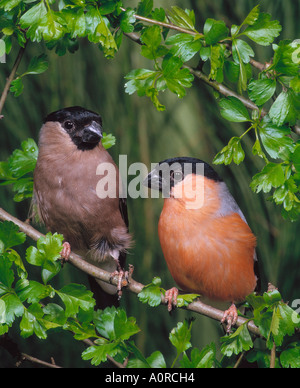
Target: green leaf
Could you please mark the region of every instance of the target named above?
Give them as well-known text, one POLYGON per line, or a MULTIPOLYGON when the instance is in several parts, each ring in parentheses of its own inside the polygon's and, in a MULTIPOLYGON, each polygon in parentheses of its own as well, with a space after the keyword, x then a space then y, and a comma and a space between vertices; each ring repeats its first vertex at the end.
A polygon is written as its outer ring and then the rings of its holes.
POLYGON ((292 89, 288 89, 287 91, 283 90, 277 98, 273 104, 269 112, 269 115, 274 123, 280 126, 288 122, 290 125, 294 125, 299 117, 300 113, 300 99, 299 95, 296 95, 292 89))
POLYGON ((21 95, 23 91, 24 87, 23 82, 21 77, 19 77, 17 78, 11 82, 10 91, 10 92, 14 93, 14 96, 17 97, 21 95))
MULTIPOLYGON (((7 221, 3 221, 5 222, 0 222, 0 239, 3 244, 3 250, 6 249, 6 250, 17 245, 23 244, 26 240, 26 236, 24 232, 19 232, 19 229, 17 225, 16 226, 13 222, 7 221)), ((0 251, 1 253, 1 248, 0 251)))
POLYGON ((263 105, 274 95, 276 88, 276 80, 275 80, 267 78, 265 79, 255 80, 251 80, 251 81, 248 86, 248 93, 249 97, 255 104, 259 106, 263 105))
POLYGON ((233 334, 221 338, 221 352, 228 357, 231 357, 233 353, 234 354, 237 355, 242 352, 250 350, 253 346, 253 343, 247 327, 247 324, 242 324, 233 334))
POLYGON ((190 361, 186 354, 183 355, 183 359, 180 362, 181 367, 184 368, 213 368, 216 358, 216 344, 212 343, 208 345, 201 351, 197 348, 192 349, 190 357, 190 361))
POLYGON ((216 80, 219 82, 223 82, 223 70, 225 54, 225 46, 223 45, 218 44, 218 45, 211 46, 210 54, 210 58, 211 66, 209 77, 211 79, 216 80), (221 73, 221 78, 220 76, 221 73))
POLYGON ((125 33, 130 33, 134 31, 134 29, 133 22, 134 24, 136 20, 135 16, 135 12, 134 10, 129 8, 123 13, 122 14, 120 20, 120 26, 121 30, 125 33))
POLYGON ((125 76, 125 78, 130 80, 125 84, 125 92, 131 95, 136 91, 139 96, 143 96, 146 95, 146 92, 148 88, 150 88, 154 81, 158 73, 156 71, 152 71, 147 69, 135 69, 137 70, 133 70, 125 76))
POLYGON ((156 351, 146 358, 143 355, 133 342, 134 341, 130 341, 127 346, 128 350, 132 355, 130 355, 127 367, 130 368, 166 368, 166 363, 164 358, 160 351, 156 351))
POLYGON ((68 284, 58 291, 56 292, 62 300, 65 305, 65 313, 67 317, 72 316, 78 313, 79 309, 80 308, 87 311, 95 305, 95 301, 93 298, 93 294, 91 291, 87 290, 85 286, 77 284, 68 284))
POLYGON ((152 308, 161 304, 161 299, 162 297, 160 283, 161 285, 161 280, 158 278, 153 278, 152 283, 144 287, 140 293, 138 295, 139 300, 143 303, 148 303, 152 308))
POLYGON ((203 29, 205 41, 207 45, 213 45, 224 39, 228 37, 229 31, 227 27, 226 26, 225 22, 221 21, 218 21, 211 18, 207 19, 204 25, 204 29, 203 29))
POLYGON ((253 25, 257 20, 259 16, 260 12, 260 5, 258 4, 252 9, 243 22, 242 25, 253 25))
POLYGON ((153 0, 143 0, 138 4, 137 13, 138 15, 146 17, 150 14, 153 8, 153 0))
POLYGON ((168 51, 165 47, 160 44, 162 39, 161 34, 161 28, 158 26, 152 26, 144 29, 141 36, 141 40, 144 44, 141 48, 141 54, 145 57, 152 60, 160 57, 165 55, 168 51))
POLYGON ((176 328, 173 328, 171 332, 170 331, 169 339, 172 344, 176 348, 177 352, 177 356, 189 349, 192 346, 190 342, 191 336, 191 332, 192 324, 193 323, 186 320, 184 322, 180 322, 178 323, 176 328))
POLYGON ((44 314, 43 313, 42 306, 37 303, 36 304, 32 304, 29 308, 25 310, 20 324, 21 334, 22 337, 27 338, 35 333, 38 338, 43 339, 47 339, 47 328, 42 318, 44 314))
POLYGON ((96 328, 100 335, 112 341, 120 339, 121 340, 127 340, 133 335, 140 331, 136 323, 135 318, 131 317, 127 317, 125 310, 121 309, 116 309, 114 306, 106 308, 105 311, 99 310, 95 313, 94 322, 96 328))
POLYGON ((299 61, 295 60, 295 53, 299 52, 300 48, 300 42, 296 40, 293 43, 289 40, 283 40, 277 45, 273 44, 274 54, 272 65, 268 69, 268 71, 274 69, 277 73, 286 75, 287 76, 295 76, 299 75, 299 61))
POLYGON ((93 41, 94 43, 98 42, 100 43, 105 56, 105 57, 110 58, 114 57, 114 56, 118 49, 114 38, 109 28, 109 22, 107 18, 100 15, 100 17, 99 15, 100 20, 99 24, 97 26, 93 35, 93 41))
POLYGON ((61 12, 60 14, 63 18, 70 34, 71 38, 82 37, 86 35, 86 19, 85 14, 83 8, 79 7, 75 7, 72 9, 68 9, 64 8, 61 12))
POLYGON ((29 138, 21 143, 21 150, 18 149, 14 150, 13 154, 9 157, 8 161, 8 165, 10 170, 12 174, 15 178, 19 178, 33 171, 35 167, 38 155, 38 147, 33 139, 29 138))
POLYGON ((3 294, 2 299, 5 303, 6 309, 6 324, 10 325, 14 322, 15 318, 15 317, 19 317, 23 315, 24 311, 24 307, 17 295, 13 293, 8 293, 4 295, 3 294))
POLYGON ((245 154, 243 150, 241 145, 241 141, 239 137, 234 137, 232 138, 231 138, 227 146, 224 147, 215 157, 213 161, 214 164, 222 164, 229 165, 233 160, 235 164, 239 164, 244 160, 245 154))
POLYGON ((290 344, 289 343, 288 349, 284 350, 280 355, 280 361, 283 367, 286 368, 300 368, 300 343, 298 342, 294 342, 290 344))
POLYGON ((196 53, 200 51, 202 44, 201 40, 191 35, 182 33, 168 37, 165 41, 166 45, 174 45, 170 50, 171 54, 180 58, 182 62, 186 62, 193 58, 196 53))
POLYGON ((32 26, 32 25, 36 25, 40 23, 46 15, 47 14, 47 10, 44 1, 40 1, 40 2, 29 9, 26 13, 21 16, 20 23, 21 27, 25 29, 32 26))
POLYGON ((233 58, 236 63, 241 63, 241 61, 244 63, 249 63, 251 58, 255 55, 254 51, 253 50, 249 45, 249 44, 244 41, 240 39, 234 39, 232 43, 232 52, 233 58))
POLYGON ((179 294, 177 300, 177 306, 180 307, 186 306, 193 302, 196 299, 200 297, 200 295, 198 294, 179 294))
POLYGON ((292 156, 292 161, 295 168, 298 173, 300 173, 300 145, 299 143, 296 147, 292 156))
POLYGON ((266 13, 261 13, 258 17, 254 24, 251 25, 246 28, 241 35, 245 35, 255 42, 261 45, 266 46, 272 43, 275 38, 278 37, 282 29, 281 25, 277 20, 273 21, 270 21, 271 15, 266 13))
POLYGON ((5 300, 0 299, 0 324, 5 324, 6 322, 6 305, 4 301, 5 300))
POLYGON ((110 148, 116 144, 116 137, 111 134, 106 134, 104 131, 103 133, 103 137, 101 141, 103 146, 105 149, 109 149, 110 148))
POLYGON ((272 123, 268 116, 265 116, 261 122, 259 129, 260 137, 263 145, 268 154, 274 159, 279 158, 285 159, 289 159, 290 156, 294 149, 294 140, 287 136, 291 134, 290 128, 286 127, 279 127, 272 123))
POLYGON ((251 189, 258 194, 262 190, 266 193, 270 191, 272 187, 276 188, 281 186, 284 184, 285 178, 283 168, 281 164, 272 163, 268 163, 263 169, 262 171, 254 176, 250 185, 251 189))
POLYGON ((53 290, 51 286, 46 286, 36 281, 32 280, 28 281, 19 283, 16 286, 16 292, 22 303, 26 300, 30 303, 37 303, 41 300, 53 294, 53 290))
MULTIPOLYGON (((98 345, 88 347, 82 354, 82 359, 85 360, 91 360, 91 364, 97 366, 101 363, 107 361, 107 357, 108 355, 112 357, 113 357, 117 354, 118 350, 118 343, 114 342, 110 343, 106 343, 98 345)), ((94 342, 97 343, 97 340, 94 342)))
POLYGON ((221 109, 220 113, 221 113, 222 117, 230 121, 235 122, 243 122, 250 121, 250 118, 249 113, 247 109, 244 105, 238 98, 231 96, 230 97, 224 98, 219 101, 219 105, 221 109))
POLYGON ((39 74, 45 72, 48 68, 48 63, 46 59, 47 58, 46 54, 41 54, 41 55, 33 57, 30 61, 29 65, 25 74, 39 74))
POLYGON ((61 264, 59 260, 61 259, 60 253, 62 249, 63 236, 56 233, 52 235, 49 231, 46 236, 40 237, 37 243, 37 248, 31 246, 27 249, 26 254, 26 259, 29 263, 33 265, 42 267, 42 279, 45 284, 59 272, 61 268, 61 264))
POLYGON ((175 25, 195 31, 194 23, 195 25, 195 21, 191 18, 190 13, 188 10, 184 10, 177 6, 172 6, 168 13, 170 19, 175 25))
POLYGON ((180 98, 184 97, 186 94, 185 88, 191 87, 194 77, 188 69, 181 69, 182 61, 178 58, 170 55, 166 55, 162 63, 162 71, 163 77, 169 90, 174 93, 180 98))
POLYGON ((2 295, 7 292, 9 292, 11 288, 14 281, 14 273, 12 269, 11 270, 12 264, 12 263, 6 256, 0 255, 0 295, 2 295))

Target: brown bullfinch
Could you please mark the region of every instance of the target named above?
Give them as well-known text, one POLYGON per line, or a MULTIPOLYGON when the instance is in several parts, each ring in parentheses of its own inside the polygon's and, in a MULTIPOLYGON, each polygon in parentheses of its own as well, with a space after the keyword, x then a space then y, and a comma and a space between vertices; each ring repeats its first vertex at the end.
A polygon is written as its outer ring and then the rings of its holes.
MULTIPOLYGON (((165 198, 158 226, 158 232, 162 250, 170 272, 175 281, 182 290, 199 294, 213 300, 231 302, 231 306, 224 314, 222 322, 227 321, 227 330, 236 323, 237 317, 236 302, 244 301, 246 296, 255 290, 257 282, 254 268, 257 260, 255 251, 256 239, 246 221, 245 217, 223 181, 209 165, 201 160, 188 157, 178 157, 160 162, 150 173, 143 183, 150 188, 161 191, 165 198)), ((176 287, 166 292, 165 298, 171 311, 172 303, 176 304, 178 293, 176 287)))
POLYGON ((121 294, 121 285, 127 250, 131 244, 131 236, 128 232, 128 221, 126 200, 119 197, 119 171, 110 155, 104 148, 101 142, 102 136, 102 119, 98 114, 80 107, 76 106, 55 111, 47 116, 41 129, 39 139, 39 153, 34 175, 34 185, 33 208, 36 207, 38 216, 50 232, 57 232, 63 235, 65 241, 62 255, 67 257, 70 253, 70 249, 81 255, 89 262, 114 274, 119 273, 119 288, 96 279, 90 278, 90 283, 99 309, 118 302, 117 290, 121 294), (97 184, 106 174, 98 175, 97 168, 104 164, 112 167, 115 171, 114 181, 108 183, 115 187, 115 195, 99 198, 97 191, 97 184))

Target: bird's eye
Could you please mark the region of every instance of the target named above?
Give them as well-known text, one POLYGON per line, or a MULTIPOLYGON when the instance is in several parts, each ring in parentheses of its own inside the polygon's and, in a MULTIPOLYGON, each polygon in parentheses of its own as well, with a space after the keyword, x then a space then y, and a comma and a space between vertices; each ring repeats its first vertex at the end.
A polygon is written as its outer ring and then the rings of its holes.
POLYGON ((72 121, 68 120, 66 121, 65 121, 63 125, 66 130, 72 130, 74 127, 74 123, 72 121))
POLYGON ((183 176, 183 173, 180 171, 174 171, 172 174, 173 179, 178 182, 182 180, 183 176))

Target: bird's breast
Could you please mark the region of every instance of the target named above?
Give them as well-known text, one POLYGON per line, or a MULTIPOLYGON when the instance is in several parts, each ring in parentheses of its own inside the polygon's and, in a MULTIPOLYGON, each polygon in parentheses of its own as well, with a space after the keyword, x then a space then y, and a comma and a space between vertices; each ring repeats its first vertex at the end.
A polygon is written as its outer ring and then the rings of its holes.
POLYGON ((158 230, 161 246, 169 269, 176 283, 184 290, 201 294, 217 300, 236 301, 243 300, 245 296, 253 292, 256 284, 256 278, 254 274, 254 256, 256 240, 249 227, 241 218, 239 214, 233 213, 223 217, 215 216, 204 210, 187 210, 176 198, 165 199, 163 210, 160 217, 158 230))

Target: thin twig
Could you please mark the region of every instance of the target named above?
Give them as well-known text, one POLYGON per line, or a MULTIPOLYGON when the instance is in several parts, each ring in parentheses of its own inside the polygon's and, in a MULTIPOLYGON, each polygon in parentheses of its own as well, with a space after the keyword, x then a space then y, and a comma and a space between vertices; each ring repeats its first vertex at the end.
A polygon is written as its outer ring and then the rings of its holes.
MULTIPOLYGON (((16 72, 24 54, 27 42, 24 45, 24 47, 21 47, 19 51, 16 59, 11 72, 7 80, 0 99, 0 114, 1 114, 8 94, 11 84, 15 77, 16 72)), ((1 119, 3 117, 2 115, 1 119)))
POLYGON ((55 364, 46 362, 37 358, 24 353, 21 353, 21 355, 22 361, 27 360, 34 363, 45 366, 51 368, 61 369, 62 367, 55 364))
POLYGON ((275 368, 276 356, 276 345, 274 341, 273 346, 271 351, 270 364, 270 369, 274 369, 275 368))
MULTIPOLYGON (((134 17, 138 20, 148 23, 171 29, 174 30, 196 36, 196 35, 200 36, 204 36, 204 35, 196 31, 190 29, 186 29, 182 27, 177 26, 171 23, 167 23, 158 21, 153 19, 148 18, 135 14, 134 17)), ((124 12, 126 11, 126 9, 121 7, 120 9, 124 12)))
MULTIPOLYGON (((68 262, 84 272, 109 284, 117 285, 118 281, 118 276, 111 278, 111 273, 103 270, 87 262, 80 256, 72 252, 69 257, 68 262)), ((223 318, 224 312, 197 300, 182 308, 191 311, 204 315, 219 321, 223 318)), ((42 234, 31 226, 23 222, 11 215, 1 208, 0 209, 0 219, 6 221, 10 221, 17 225, 21 231, 34 240, 37 240, 44 235, 42 234)), ((127 289, 136 294, 140 293, 144 287, 144 285, 132 279, 126 288, 127 289)), ((261 335, 258 327, 251 321, 246 325, 250 331, 257 336, 261 335)), ((247 320, 242 317, 238 317, 237 326, 244 324, 247 320)), ((162 294, 162 302, 164 305, 165 301, 164 296, 162 294)))

